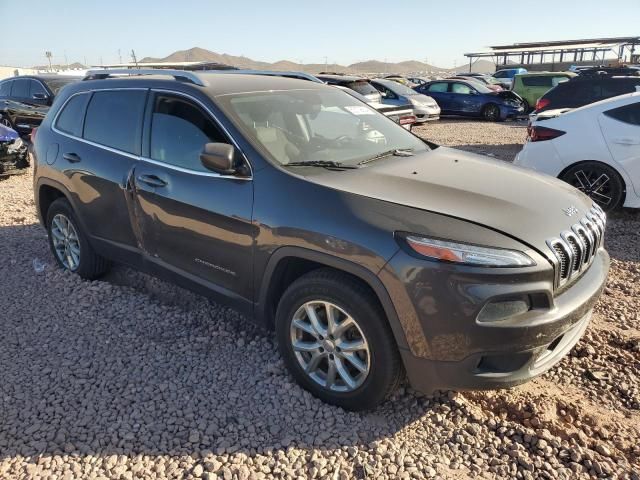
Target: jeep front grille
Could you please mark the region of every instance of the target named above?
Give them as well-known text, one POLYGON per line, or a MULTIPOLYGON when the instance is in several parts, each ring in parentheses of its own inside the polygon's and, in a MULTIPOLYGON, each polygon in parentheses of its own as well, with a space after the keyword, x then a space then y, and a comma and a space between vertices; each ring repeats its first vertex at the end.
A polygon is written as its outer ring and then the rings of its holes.
POLYGON ((557 261, 555 265, 555 288, 563 286, 571 280, 576 278, 589 267, 599 249, 603 244, 606 221, 606 215, 600 207, 594 204, 587 214, 568 230, 561 232, 559 236, 546 241, 557 261))

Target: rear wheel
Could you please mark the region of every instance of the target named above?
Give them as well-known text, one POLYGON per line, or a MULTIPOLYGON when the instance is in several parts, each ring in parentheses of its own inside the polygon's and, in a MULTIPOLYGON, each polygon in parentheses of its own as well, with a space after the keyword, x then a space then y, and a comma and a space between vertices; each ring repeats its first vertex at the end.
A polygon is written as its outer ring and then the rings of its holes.
POLYGON ((605 164, 599 162, 589 161, 572 166, 560 175, 560 179, 568 183, 577 188, 586 194, 604 210, 609 211, 614 210, 622 204, 624 198, 625 190, 624 181, 615 169, 605 164))
POLYGON ((500 109, 496 104, 490 103, 483 107, 482 111, 482 115, 485 120, 494 122, 500 120, 500 109))
POLYGON ((108 271, 110 264, 107 260, 99 255, 93 250, 79 224, 71 206, 65 198, 59 198, 52 203, 47 212, 47 227, 50 247, 58 265, 62 268, 78 274, 83 278, 91 280, 99 277, 108 271))
POLYGON ((276 316, 276 331, 280 352, 290 372, 300 385, 324 401, 351 410, 364 410, 374 407, 382 401, 396 388, 402 376, 402 366, 392 333, 376 297, 361 283, 349 276, 333 270, 321 269, 302 276, 287 289, 280 301, 276 316))

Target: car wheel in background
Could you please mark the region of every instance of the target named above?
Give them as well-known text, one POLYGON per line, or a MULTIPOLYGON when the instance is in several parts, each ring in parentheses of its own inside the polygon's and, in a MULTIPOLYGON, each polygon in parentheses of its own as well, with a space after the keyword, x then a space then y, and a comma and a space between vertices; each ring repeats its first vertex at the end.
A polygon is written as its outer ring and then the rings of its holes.
POLYGON ((91 280, 99 277, 108 271, 110 264, 106 259, 95 253, 82 230, 68 201, 64 198, 59 198, 52 203, 47 212, 46 223, 50 247, 56 261, 60 267, 78 274, 83 278, 91 280))
POLYGON ((500 109, 496 104, 490 103, 483 107, 482 111, 482 115, 485 120, 490 121, 498 121, 500 118, 500 109))
POLYGON ((524 114, 528 114, 530 112, 531 108, 529 104, 526 99, 523 98, 522 100, 523 112, 524 114))
POLYGON ((3 126, 13 129, 14 131, 15 129, 12 123, 9 118, 5 115, 4 114, 0 114, 0 125, 4 125, 3 126))
POLYGON ((625 191, 624 181, 615 169, 603 163, 592 161, 587 161, 572 166, 563 172, 558 178, 568 183, 585 193, 605 211, 610 211, 615 209, 621 205, 624 199, 625 191))
POLYGON ((373 408, 397 388, 403 373, 401 362, 394 338, 378 300, 368 288, 357 280, 343 273, 328 269, 321 269, 309 273, 296 280, 284 293, 279 303, 276 316, 276 333, 281 354, 287 367, 298 383, 317 397, 328 403, 350 410, 363 410, 373 408))

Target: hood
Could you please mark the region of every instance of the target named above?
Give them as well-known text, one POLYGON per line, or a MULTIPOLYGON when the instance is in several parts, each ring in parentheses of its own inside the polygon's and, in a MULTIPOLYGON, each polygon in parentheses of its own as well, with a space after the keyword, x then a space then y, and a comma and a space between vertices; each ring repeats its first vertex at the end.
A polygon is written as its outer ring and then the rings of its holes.
POLYGON ((523 102, 523 98, 515 92, 511 90, 504 90, 500 91, 491 91, 493 92, 486 94, 496 96, 504 100, 510 100, 522 103, 523 102))
POLYGON ((334 172, 317 169, 309 180, 335 189, 462 219, 502 232, 550 257, 551 253, 546 245, 546 240, 555 237, 575 223, 587 213, 593 202, 588 197, 567 184, 550 176, 541 174, 482 156, 444 147, 410 157, 391 157, 373 162, 359 169, 334 172), (578 213, 570 217, 563 211, 571 206, 577 207, 578 213))

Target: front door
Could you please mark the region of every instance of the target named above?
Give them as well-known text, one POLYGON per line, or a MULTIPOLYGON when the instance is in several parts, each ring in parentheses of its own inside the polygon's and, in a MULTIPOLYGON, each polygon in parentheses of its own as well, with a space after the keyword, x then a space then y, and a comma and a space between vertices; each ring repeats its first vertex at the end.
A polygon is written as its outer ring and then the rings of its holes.
POLYGON ((144 156, 135 169, 133 177, 136 199, 136 212, 143 241, 143 247, 151 260, 161 267, 242 303, 252 300, 252 265, 254 230, 252 226, 253 184, 250 178, 219 175, 205 168, 200 162, 199 155, 206 143, 214 142, 231 143, 230 139, 224 135, 208 112, 190 98, 177 94, 155 92, 150 99, 146 124, 144 156))

